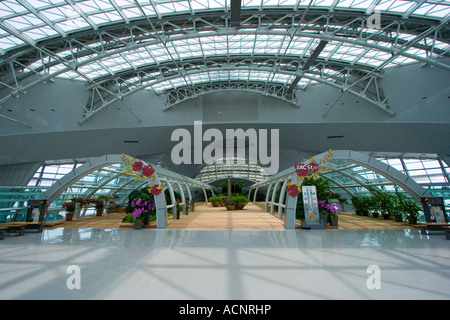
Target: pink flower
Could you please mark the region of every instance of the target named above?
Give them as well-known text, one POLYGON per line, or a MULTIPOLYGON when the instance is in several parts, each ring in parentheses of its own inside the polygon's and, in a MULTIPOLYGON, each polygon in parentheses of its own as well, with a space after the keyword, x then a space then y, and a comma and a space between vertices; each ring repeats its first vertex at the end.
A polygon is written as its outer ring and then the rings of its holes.
POLYGON ((142 169, 143 165, 144 164, 140 161, 136 161, 138 162, 134 162, 133 167, 132 167, 134 171, 140 171, 142 169))
POLYGON ((142 168, 142 174, 147 177, 151 176, 155 171, 155 169, 150 165, 148 165, 142 168))
POLYGON ((292 197, 294 197, 298 196, 299 192, 297 186, 295 184, 291 184, 293 185, 290 185, 287 189, 288 194, 292 197))
POLYGON ((153 185, 151 189, 151 193, 154 195, 159 195, 161 193, 161 189, 159 189, 159 185, 158 184, 154 184, 156 185, 153 185))

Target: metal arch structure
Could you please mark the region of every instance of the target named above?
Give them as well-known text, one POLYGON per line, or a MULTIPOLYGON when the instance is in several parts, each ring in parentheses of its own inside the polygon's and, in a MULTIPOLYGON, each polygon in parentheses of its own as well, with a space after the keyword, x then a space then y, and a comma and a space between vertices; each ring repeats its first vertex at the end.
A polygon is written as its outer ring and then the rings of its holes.
MULTIPOLYGON (((396 169, 382 162, 371 156, 362 153, 349 150, 336 150, 333 154, 329 162, 338 161, 343 161, 352 163, 356 165, 366 167, 384 177, 401 188, 417 201, 424 197, 432 197, 431 193, 409 177, 396 169)), ((250 191, 261 188, 268 187, 266 195, 265 209, 273 214, 276 206, 278 209, 278 217, 284 219, 286 228, 291 229, 295 228, 295 218, 296 206, 298 197, 287 197, 285 201, 284 196, 276 203, 275 196, 280 184, 282 193, 286 193, 286 185, 289 180, 296 183, 297 177, 294 167, 287 169, 263 181, 256 183, 249 187, 250 191), (282 211, 284 208, 285 214, 282 218, 282 211)), ((329 153, 325 152, 313 157, 318 163, 329 153)), ((368 184, 364 184, 362 180, 356 182, 369 190, 374 185, 368 184)), ((333 172, 333 165, 330 169, 322 174, 326 180, 327 172, 333 172)), ((305 165, 309 162, 305 160, 305 165)))
MULTIPOLYGON (((203 189, 206 195, 205 189, 213 190, 213 188, 207 184, 157 166, 153 166, 156 169, 153 184, 161 184, 162 181, 169 191, 171 199, 171 204, 167 204, 163 192, 155 196, 156 213, 157 221, 157 228, 165 228, 167 224, 167 209, 171 207, 174 211, 174 216, 177 216, 177 204, 174 197, 173 186, 176 186, 179 191, 182 198, 182 203, 183 213, 187 212, 186 208, 188 203, 186 202, 185 193, 182 188, 184 184, 189 201, 193 200, 190 192, 190 188, 199 188, 203 189)), ((41 200, 46 200, 46 211, 51 204, 61 194, 75 183, 85 176, 95 171, 113 164, 118 164, 123 163, 122 155, 107 155, 91 159, 82 165, 76 168, 57 181, 41 195, 41 200)), ((96 188, 100 189, 110 181, 122 175, 125 176, 125 172, 111 173, 111 177, 105 177, 96 188)), ((119 190, 135 179, 131 178, 119 188, 119 190)), ((90 197, 97 191, 93 190, 88 193, 90 197)), ((139 188, 148 183, 148 181, 144 181, 139 188)), ((209 199, 205 198, 207 204, 209 199)))
POLYGON ((0 105, 39 84, 59 76, 82 79, 87 82, 92 98, 86 103, 81 124, 106 106, 143 89, 151 89, 158 93, 167 95, 167 107, 196 96, 195 92, 217 90, 218 80, 200 81, 198 75, 219 72, 216 68, 234 68, 241 65, 247 68, 243 78, 228 79, 228 90, 243 90, 249 88, 263 93, 276 92, 274 96, 286 101, 295 101, 280 93, 283 86, 288 87, 294 84, 297 89, 306 89, 310 83, 322 83, 335 86, 343 93, 357 94, 390 115, 389 105, 379 82, 384 68, 414 61, 450 70, 450 66, 441 62, 440 58, 450 56, 448 46, 450 37, 448 4, 429 1, 418 1, 402 11, 393 4, 380 12, 380 24, 377 30, 366 28, 371 15, 381 4, 381 0, 367 0, 358 8, 347 8, 337 0, 329 6, 321 6, 320 2, 288 1, 291 5, 274 4, 277 1, 262 2, 258 5, 242 5, 237 25, 231 21, 231 10, 229 6, 202 7, 194 0, 184 2, 190 5, 180 9, 167 9, 171 5, 180 4, 178 0, 166 1, 166 11, 161 13, 162 5, 159 0, 151 0, 147 6, 137 1, 121 7, 111 0, 111 6, 92 12, 109 18, 109 22, 99 23, 81 10, 79 0, 67 0, 53 6, 34 7, 28 0, 19 0, 23 11, 0 17, 0 28, 8 35, 3 38, 20 44, 1 51, 0 86, 5 94, 0 100, 0 105), (54 9, 76 11, 77 21, 86 27, 65 31, 66 24, 76 23, 68 17, 54 20, 47 15, 48 10, 54 9), (12 22, 26 14, 35 18, 37 24, 23 27, 12 22), (310 60, 319 42, 326 42, 331 49, 310 60), (253 72, 267 72, 269 77, 263 77, 265 84, 256 86, 255 82, 261 82, 262 77, 253 77, 253 72), (49 36, 36 39, 30 31, 47 30, 49 36), (261 43, 276 37, 273 48, 262 47, 261 43), (434 11, 425 15, 417 12, 430 5, 434 11), (205 45, 218 45, 208 52, 205 45), (270 64, 260 62, 262 58, 272 60, 270 64), (132 19, 128 15, 130 10, 137 12, 132 19), (239 50, 237 46, 244 43, 247 49, 239 50), (358 52, 352 55, 350 48, 358 48, 358 52), (217 52, 219 47, 223 47, 223 56, 217 52), (119 18, 113 19, 107 14, 113 14, 119 18), (133 55, 141 58, 134 61, 133 55))

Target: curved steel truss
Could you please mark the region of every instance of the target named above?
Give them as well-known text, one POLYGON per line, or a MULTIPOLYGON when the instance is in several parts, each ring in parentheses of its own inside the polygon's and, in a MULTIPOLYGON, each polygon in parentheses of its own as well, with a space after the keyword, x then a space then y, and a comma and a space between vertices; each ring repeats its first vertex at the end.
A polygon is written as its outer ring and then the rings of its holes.
POLYGON ((449 56, 450 29, 448 23, 450 16, 450 4, 443 1, 397 1, 389 0, 339 1, 301 0, 279 1, 271 0, 243 1, 237 17, 232 15, 233 9, 223 1, 174 0, 128 1, 74 0, 32 2, 28 0, 10 1, 2 1, 0 17, 0 88, 4 92, 0 105, 10 99, 43 82, 59 77, 85 80, 91 92, 91 99, 86 103, 82 123, 110 104, 143 89, 150 89, 167 96, 166 108, 210 90, 249 90, 271 95, 291 103, 295 101, 295 91, 316 83, 321 83, 334 86, 342 92, 357 95, 392 116, 387 99, 383 94, 381 79, 384 69, 414 62, 419 62, 450 70, 450 66, 442 62, 440 58, 449 56))

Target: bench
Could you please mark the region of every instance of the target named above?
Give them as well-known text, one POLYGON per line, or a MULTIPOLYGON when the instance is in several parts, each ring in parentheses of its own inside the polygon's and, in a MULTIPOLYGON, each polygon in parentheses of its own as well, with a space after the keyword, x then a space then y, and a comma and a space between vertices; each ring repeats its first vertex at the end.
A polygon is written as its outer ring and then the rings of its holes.
POLYGON ((443 226, 442 228, 444 229, 447 241, 448 240, 450 240, 450 226, 443 226))
POLYGON ((0 240, 3 240, 5 236, 6 230, 9 228, 2 225, 0 225, 0 240))
POLYGON ((445 229, 449 227, 449 223, 445 222, 440 223, 436 222, 427 222, 425 223, 421 223, 417 224, 420 226, 420 232, 423 234, 428 234, 428 231, 445 231, 445 229))
POLYGON ((4 237, 5 232, 9 233, 13 233, 17 235, 22 236, 25 234, 25 229, 35 229, 39 232, 43 232, 43 222, 8 222, 0 225, 2 236, 4 237))

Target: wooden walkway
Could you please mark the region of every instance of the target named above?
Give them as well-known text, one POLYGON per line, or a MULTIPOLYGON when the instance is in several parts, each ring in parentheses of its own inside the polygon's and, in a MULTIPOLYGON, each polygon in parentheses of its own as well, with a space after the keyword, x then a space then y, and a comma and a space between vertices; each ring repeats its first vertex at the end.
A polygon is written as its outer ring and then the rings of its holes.
MULTIPOLYGON (((169 216, 167 228, 186 228, 209 229, 284 229, 283 221, 274 216, 264 211, 264 203, 249 203, 243 210, 229 211, 223 207, 214 207, 199 202, 195 207, 195 211, 191 212, 187 215, 181 215, 180 219, 173 219, 169 216)), ((360 216, 357 215, 353 212, 340 212, 338 227, 331 227, 327 226, 326 229, 400 229, 413 228, 417 227, 405 223, 360 216)), ((90 228, 120 228, 126 226, 121 222, 126 213, 109 213, 100 217, 96 216, 83 217, 72 221, 61 221, 57 223, 46 225, 46 227, 90 228)), ((152 221, 148 227, 152 228, 156 228, 156 221, 152 221)), ((300 222, 297 220, 297 228, 300 228, 300 222)))

